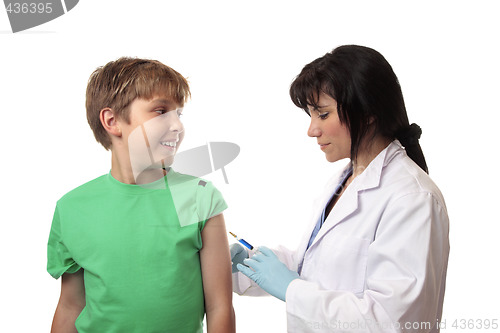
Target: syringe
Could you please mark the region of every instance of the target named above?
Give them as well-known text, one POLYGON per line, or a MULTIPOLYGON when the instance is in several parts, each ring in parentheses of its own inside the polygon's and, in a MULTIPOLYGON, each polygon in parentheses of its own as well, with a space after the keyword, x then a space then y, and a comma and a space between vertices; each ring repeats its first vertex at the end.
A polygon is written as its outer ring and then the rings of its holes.
POLYGON ((250 250, 253 250, 254 247, 243 239, 242 238, 238 238, 234 233, 230 232, 229 233, 234 237, 242 244, 250 250))

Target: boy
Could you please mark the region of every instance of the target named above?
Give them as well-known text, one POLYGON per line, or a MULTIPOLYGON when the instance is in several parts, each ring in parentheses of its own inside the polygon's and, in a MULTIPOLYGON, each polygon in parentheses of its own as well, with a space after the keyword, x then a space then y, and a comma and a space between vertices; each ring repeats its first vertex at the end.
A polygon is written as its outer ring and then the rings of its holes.
POLYGON ((202 332, 202 320, 206 311, 208 332, 235 332, 231 282, 231 264, 222 212, 227 206, 219 192, 209 183, 193 177, 177 173, 169 167, 184 135, 183 126, 179 119, 184 104, 190 95, 188 83, 183 76, 158 61, 128 58, 121 58, 97 69, 89 79, 86 98, 87 118, 96 138, 107 150, 111 150, 112 163, 110 173, 95 179, 69 192, 57 202, 48 243, 48 272, 56 279, 62 276, 61 295, 53 320, 51 332, 202 332))

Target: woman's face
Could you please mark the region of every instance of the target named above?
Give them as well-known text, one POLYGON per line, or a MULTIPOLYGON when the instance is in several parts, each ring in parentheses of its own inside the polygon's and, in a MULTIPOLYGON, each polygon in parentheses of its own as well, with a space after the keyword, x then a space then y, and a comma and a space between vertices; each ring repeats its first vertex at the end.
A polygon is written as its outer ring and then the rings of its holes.
POLYGON ((311 117, 311 122, 308 131, 308 136, 316 138, 321 150, 325 153, 326 159, 330 162, 334 162, 346 158, 350 158, 351 142, 350 134, 348 128, 340 122, 337 110, 337 101, 325 93, 321 93, 318 102, 319 107, 316 110, 313 106, 309 106, 309 110, 311 117))

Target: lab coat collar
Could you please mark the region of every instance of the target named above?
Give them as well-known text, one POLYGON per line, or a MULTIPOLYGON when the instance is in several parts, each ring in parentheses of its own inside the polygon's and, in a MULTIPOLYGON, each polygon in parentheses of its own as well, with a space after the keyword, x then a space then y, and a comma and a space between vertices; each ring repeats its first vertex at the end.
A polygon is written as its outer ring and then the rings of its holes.
MULTIPOLYGON (((383 151, 378 154, 360 175, 356 177, 353 181, 347 188, 333 208, 310 247, 311 248, 330 230, 341 222, 344 222, 347 217, 355 212, 358 208, 360 192, 376 188, 380 185, 382 171, 394 157, 399 154, 404 153, 404 149, 398 140, 393 140, 383 151)), ((340 180, 338 175, 328 185, 328 190, 320 201, 320 207, 316 207, 316 211, 321 211, 333 194, 332 192, 340 180)), ((339 175, 341 175, 352 166, 350 162, 339 175)))

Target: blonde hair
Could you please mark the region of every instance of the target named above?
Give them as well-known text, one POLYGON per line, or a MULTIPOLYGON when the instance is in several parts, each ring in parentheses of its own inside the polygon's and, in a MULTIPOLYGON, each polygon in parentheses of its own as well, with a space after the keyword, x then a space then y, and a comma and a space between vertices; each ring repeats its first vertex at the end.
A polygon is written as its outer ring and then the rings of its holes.
POLYGON ((104 66, 97 68, 91 75, 88 82, 86 93, 86 103, 87 119, 97 141, 107 150, 111 147, 111 139, 101 123, 100 118, 100 112, 105 108, 111 108, 118 118, 129 121, 129 111, 128 106, 137 98, 150 99, 157 95, 166 95, 182 107, 191 95, 187 80, 179 73, 158 61, 135 58, 123 57, 115 61, 111 61, 104 66))

